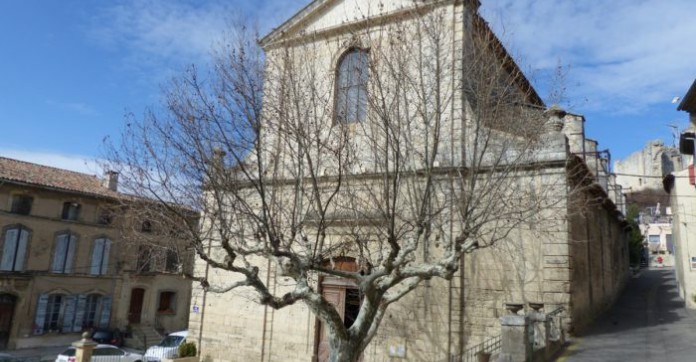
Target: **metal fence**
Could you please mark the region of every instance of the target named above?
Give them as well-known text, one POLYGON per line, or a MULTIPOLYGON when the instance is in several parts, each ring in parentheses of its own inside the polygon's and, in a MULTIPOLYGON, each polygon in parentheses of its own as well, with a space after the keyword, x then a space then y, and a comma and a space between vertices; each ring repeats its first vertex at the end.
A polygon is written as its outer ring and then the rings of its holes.
MULTIPOLYGON (((46 359, 42 359, 41 357, 16 357, 4 356, 0 356, 0 362, 37 362, 46 361, 46 359)), ((50 360, 52 361, 56 358, 54 356, 54 358, 50 360)))
POLYGON ((491 356, 499 352, 501 347, 501 336, 496 336, 487 340, 464 351, 461 362, 474 362, 479 361, 480 355, 486 355, 491 356))

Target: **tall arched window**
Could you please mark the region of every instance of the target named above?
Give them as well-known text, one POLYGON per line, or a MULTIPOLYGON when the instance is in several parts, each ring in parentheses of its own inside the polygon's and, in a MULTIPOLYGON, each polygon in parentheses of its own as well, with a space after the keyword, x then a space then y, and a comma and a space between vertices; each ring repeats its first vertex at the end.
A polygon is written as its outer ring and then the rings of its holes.
POLYGON ((2 242, 2 256, 0 259, 0 271, 22 271, 24 268, 24 264, 26 257, 27 247, 29 236, 29 230, 22 226, 13 226, 5 230, 2 242))
POLYGON ((337 123, 349 123, 362 121, 366 118, 367 110, 367 87, 369 71, 368 66, 368 54, 366 50, 358 49, 352 49, 343 54, 338 64, 337 69, 336 104, 335 113, 337 123))

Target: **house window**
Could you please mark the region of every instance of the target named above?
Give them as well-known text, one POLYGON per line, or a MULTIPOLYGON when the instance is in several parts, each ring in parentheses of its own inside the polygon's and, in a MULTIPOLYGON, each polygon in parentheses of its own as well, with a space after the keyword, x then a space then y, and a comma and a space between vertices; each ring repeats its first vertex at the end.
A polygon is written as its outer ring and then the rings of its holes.
POLYGON ((168 272, 174 273, 178 272, 179 266, 179 260, 178 253, 173 249, 166 249, 165 271, 168 272))
POLYGON ((171 314, 175 313, 176 293, 170 291, 160 292, 158 307, 157 313, 165 314, 171 314))
POLYGON ((70 220, 74 221, 78 220, 79 214, 81 207, 79 203, 73 202, 65 202, 63 205, 62 215, 62 219, 65 220, 70 220))
POLYGON ((107 274, 108 268, 109 255, 111 244, 111 240, 104 238, 99 238, 94 241, 92 252, 90 274, 95 275, 103 275, 107 274))
POLYGON ((88 294, 85 300, 83 327, 87 328, 91 328, 97 326, 99 321, 102 296, 97 294, 88 294))
POLYGON ((113 221, 113 214, 111 210, 103 209, 102 208, 99 212, 98 218, 97 219, 97 223, 101 225, 110 225, 113 221))
POLYGON ((33 202, 33 197, 25 195, 14 195, 12 198, 11 213, 23 215, 30 215, 33 202))
POLYGON ((649 242, 652 244, 659 244, 660 242, 660 236, 658 235, 649 235, 649 242))
POLYGON ((26 258, 26 254, 29 235, 29 231, 22 226, 18 226, 7 229, 5 232, 2 253, 2 257, 0 260, 0 271, 22 271, 24 266, 24 262, 26 258))
POLYGON ((64 296, 59 294, 53 294, 48 296, 48 301, 46 307, 45 319, 43 329, 46 331, 58 330, 62 327, 61 323, 61 317, 63 306, 64 296))
POLYGON ((138 250, 137 267, 137 272, 146 272, 151 271, 152 263, 153 248, 147 245, 141 245, 138 250))
POLYGON ((365 50, 357 49, 353 49, 346 52, 339 61, 337 68, 336 99, 335 115, 337 123, 350 123, 363 121, 366 117, 367 109, 367 87, 369 70, 368 67, 368 54, 365 50))
POLYGON ((60 234, 56 237, 55 249, 51 268, 51 272, 56 273, 71 273, 74 259, 77 242, 77 236, 69 232, 60 234))

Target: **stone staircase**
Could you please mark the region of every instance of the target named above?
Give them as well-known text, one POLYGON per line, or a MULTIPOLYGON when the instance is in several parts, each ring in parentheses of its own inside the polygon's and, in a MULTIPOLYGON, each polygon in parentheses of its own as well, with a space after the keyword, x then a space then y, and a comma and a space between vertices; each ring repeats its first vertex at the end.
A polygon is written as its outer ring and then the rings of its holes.
POLYGON ((132 334, 131 338, 126 338, 124 341, 125 346, 131 348, 138 350, 145 350, 149 347, 158 344, 162 339, 164 337, 151 326, 145 325, 132 325, 132 334))

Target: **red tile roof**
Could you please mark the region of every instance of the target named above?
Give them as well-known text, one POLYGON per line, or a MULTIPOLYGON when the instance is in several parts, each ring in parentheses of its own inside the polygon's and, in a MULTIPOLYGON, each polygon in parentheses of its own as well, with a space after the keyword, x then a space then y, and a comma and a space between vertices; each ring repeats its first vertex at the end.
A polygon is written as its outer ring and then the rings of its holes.
POLYGON ((84 194, 92 196, 96 196, 113 198, 122 197, 123 195, 110 190, 102 185, 101 180, 96 176, 27 162, 3 157, 0 157, 0 183, 5 182, 25 184, 40 187, 44 187, 67 192, 84 194))

